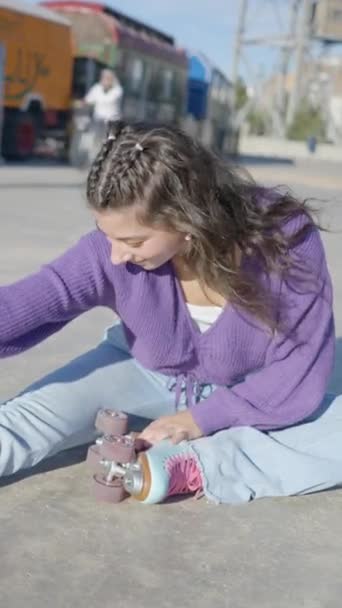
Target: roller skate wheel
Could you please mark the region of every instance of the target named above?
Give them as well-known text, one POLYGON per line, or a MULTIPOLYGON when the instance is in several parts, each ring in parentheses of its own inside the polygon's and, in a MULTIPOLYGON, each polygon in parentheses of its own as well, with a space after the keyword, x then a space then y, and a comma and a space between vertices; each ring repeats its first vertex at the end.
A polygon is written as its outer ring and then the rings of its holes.
POLYGON ((92 469, 96 471, 98 467, 102 458, 99 451, 99 447, 96 445, 92 445, 88 448, 86 460, 86 464, 92 469))
POLYGON ((95 424, 96 429, 105 434, 110 435, 117 435, 126 434, 128 427, 128 417, 125 413, 112 410, 108 409, 100 409, 97 414, 95 424))
POLYGON ((124 500, 127 495, 124 488, 123 483, 121 479, 115 478, 111 481, 107 480, 101 475, 93 475, 94 485, 94 489, 95 497, 98 501, 112 503, 118 503, 124 500))
MULTIPOLYGON (((103 474, 106 464, 103 460, 99 450, 99 445, 91 445, 88 449, 86 460, 86 464, 93 472, 103 474)), ((107 466, 108 469, 108 463, 107 466)))
POLYGON ((122 464, 129 463, 135 460, 135 442, 133 438, 129 436, 117 435, 105 435, 103 438, 103 443, 99 447, 99 451, 102 458, 122 464))

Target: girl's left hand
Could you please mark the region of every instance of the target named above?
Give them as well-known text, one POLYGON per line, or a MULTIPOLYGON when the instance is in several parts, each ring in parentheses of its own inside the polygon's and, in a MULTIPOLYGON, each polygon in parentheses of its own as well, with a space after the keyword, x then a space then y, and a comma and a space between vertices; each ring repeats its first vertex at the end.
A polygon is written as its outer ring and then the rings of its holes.
POLYGON ((169 439, 172 443, 176 444, 184 440, 189 440, 196 439, 202 436, 203 434, 201 430, 197 425, 190 412, 186 410, 170 416, 163 416, 149 424, 139 435, 139 439, 152 445, 164 439, 169 439))

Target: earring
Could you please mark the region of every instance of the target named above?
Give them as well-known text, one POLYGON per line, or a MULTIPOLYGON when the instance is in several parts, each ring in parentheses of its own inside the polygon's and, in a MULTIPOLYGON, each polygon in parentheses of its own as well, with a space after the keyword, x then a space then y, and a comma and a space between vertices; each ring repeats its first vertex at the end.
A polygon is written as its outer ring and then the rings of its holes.
POLYGON ((188 241, 192 240, 191 239, 191 235, 189 234, 188 234, 185 236, 185 240, 188 241))

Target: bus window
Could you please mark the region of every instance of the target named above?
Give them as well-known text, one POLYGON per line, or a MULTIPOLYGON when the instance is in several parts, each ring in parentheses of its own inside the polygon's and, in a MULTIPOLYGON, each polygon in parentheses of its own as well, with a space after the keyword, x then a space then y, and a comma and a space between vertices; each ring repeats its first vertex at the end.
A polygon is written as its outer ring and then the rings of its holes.
POLYGON ((74 62, 73 80, 72 87, 72 91, 74 99, 82 99, 86 93, 87 81, 87 71, 86 66, 87 62, 87 58, 76 58, 74 62))
POLYGON ((152 66, 151 75, 148 84, 148 91, 147 96, 150 101, 156 101, 160 100, 163 88, 162 71, 152 66))
POLYGON ((72 93, 74 99, 83 99, 86 94, 92 85, 99 80, 101 71, 106 66, 98 61, 92 59, 79 57, 75 59, 74 63, 72 93))
POLYGON ((143 61, 139 58, 132 58, 129 67, 129 89, 131 93, 140 93, 143 82, 144 76, 144 66, 143 61))
POLYGON ((174 73, 169 69, 168 69, 163 72, 162 86, 162 90, 161 92, 163 100, 168 100, 172 97, 173 89, 174 73))

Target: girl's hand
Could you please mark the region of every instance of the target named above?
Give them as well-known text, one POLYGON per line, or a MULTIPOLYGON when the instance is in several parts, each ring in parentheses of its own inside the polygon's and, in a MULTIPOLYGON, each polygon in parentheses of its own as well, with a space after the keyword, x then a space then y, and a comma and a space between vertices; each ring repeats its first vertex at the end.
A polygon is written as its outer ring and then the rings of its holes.
POLYGON ((169 439, 172 443, 176 444, 184 440, 189 440, 196 439, 202 436, 202 432, 195 422, 190 412, 186 410, 170 416, 163 416, 148 425, 139 436, 139 440, 146 442, 152 445, 164 439, 169 439))

